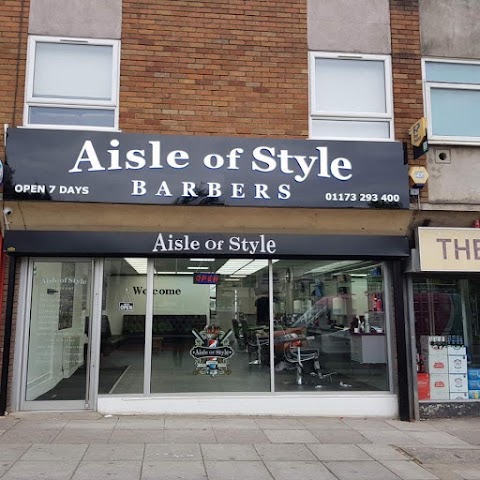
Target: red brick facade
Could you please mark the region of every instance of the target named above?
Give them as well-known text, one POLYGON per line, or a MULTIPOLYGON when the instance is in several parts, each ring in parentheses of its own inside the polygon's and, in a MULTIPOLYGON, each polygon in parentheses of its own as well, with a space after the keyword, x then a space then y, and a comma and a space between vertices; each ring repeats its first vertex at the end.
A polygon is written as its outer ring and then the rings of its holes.
POLYGON ((308 137, 307 13, 305 0, 286 2, 233 0, 227 3, 219 0, 194 2, 156 0, 151 2, 127 1, 123 3, 122 48, 120 99, 120 127, 126 131, 153 132, 163 134, 194 134, 199 135, 301 137, 308 137))
MULTIPOLYGON (((425 166, 425 155, 414 161, 410 139, 409 128, 418 120, 424 116, 423 105, 422 77, 421 64, 420 22, 419 15, 419 0, 390 0, 390 8, 392 59, 393 91, 394 106, 395 140, 407 142, 408 148, 408 159, 410 164, 425 166)), ((428 197, 427 187, 422 189, 422 197, 428 197)))

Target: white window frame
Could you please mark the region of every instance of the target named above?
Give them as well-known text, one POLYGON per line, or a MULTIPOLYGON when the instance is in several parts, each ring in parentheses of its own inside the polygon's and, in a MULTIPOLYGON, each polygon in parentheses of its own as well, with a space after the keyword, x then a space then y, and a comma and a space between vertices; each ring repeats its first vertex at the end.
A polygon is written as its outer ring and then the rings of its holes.
POLYGON ((39 36, 32 35, 28 38, 25 94, 24 117, 23 126, 28 128, 78 130, 111 131, 118 131, 119 127, 119 95, 120 73, 120 41, 116 40, 102 39, 67 38, 61 37, 39 36), (36 48, 37 43, 48 43, 76 44, 89 45, 103 45, 112 47, 112 76, 111 80, 112 90, 112 100, 94 100, 46 98, 40 100, 33 96, 35 56, 36 48), (30 107, 46 107, 79 108, 101 110, 109 110, 114 112, 114 127, 109 127, 78 125, 34 124, 29 122, 29 113, 30 107))
POLYGON ((388 55, 378 55, 332 52, 309 52, 310 92, 309 111, 309 126, 310 138, 319 139, 368 141, 393 141, 395 137, 393 115, 393 93, 392 78, 391 57, 388 55), (316 101, 315 76, 315 59, 363 60, 366 61, 382 61, 384 65, 385 79, 385 91, 386 111, 384 114, 380 113, 370 112, 361 113, 357 112, 336 112, 315 110, 316 101), (372 138, 350 136, 346 137, 333 137, 313 136, 313 120, 353 121, 372 122, 383 121, 389 123, 389 138, 382 138, 370 137, 372 138))
POLYGON ((426 69, 426 63, 446 63, 464 65, 476 65, 480 67, 480 61, 464 60, 428 57, 422 59, 422 70, 424 102, 424 113, 427 119, 427 127, 428 143, 433 144, 469 145, 480 145, 480 136, 476 137, 468 137, 437 135, 433 135, 432 118, 431 90, 437 88, 437 89, 446 90, 450 89, 455 90, 480 90, 480 84, 446 83, 448 82, 427 82, 426 69))

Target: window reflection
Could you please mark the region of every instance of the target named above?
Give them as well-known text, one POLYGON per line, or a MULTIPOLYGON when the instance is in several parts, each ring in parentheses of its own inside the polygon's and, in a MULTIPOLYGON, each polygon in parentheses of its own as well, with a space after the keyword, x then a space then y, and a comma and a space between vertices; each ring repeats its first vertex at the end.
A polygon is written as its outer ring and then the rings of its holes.
POLYGON ((388 390, 387 357, 385 328, 383 276, 381 266, 369 262, 347 261, 334 261, 282 260, 273 266, 275 332, 275 387, 277 391, 293 391, 301 389, 322 390, 388 390))

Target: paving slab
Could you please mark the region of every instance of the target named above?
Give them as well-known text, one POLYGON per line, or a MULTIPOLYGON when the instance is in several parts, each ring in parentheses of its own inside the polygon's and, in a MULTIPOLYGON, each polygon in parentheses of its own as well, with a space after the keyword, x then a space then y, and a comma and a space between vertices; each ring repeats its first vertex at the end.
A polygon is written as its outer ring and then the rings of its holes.
POLYGON ((25 429, 13 431, 11 429, 0 436, 0 444, 23 443, 50 443, 60 432, 60 430, 56 430, 44 429, 40 430, 34 429, 25 429))
POLYGON ((164 443, 164 429, 158 430, 136 430, 130 429, 124 430, 120 429, 114 429, 109 439, 109 443, 164 443))
POLYGON ((234 430, 239 429, 244 429, 251 430, 249 429, 257 430, 260 428, 254 419, 246 418, 226 418, 222 419, 218 418, 210 419, 210 426, 214 429, 230 429, 234 430))
POLYGON ((378 461, 381 460, 408 460, 409 458, 406 454, 394 447, 389 445, 373 444, 359 444, 359 448, 366 452, 369 456, 378 461))
POLYGON ((71 420, 67 422, 64 428, 66 430, 90 430, 113 430, 113 428, 117 426, 118 419, 114 418, 115 419, 108 419, 86 420, 71 420))
POLYGON ((402 447, 402 450, 415 459, 423 464, 433 464, 437 463, 441 464, 468 463, 480 463, 480 449, 464 448, 436 448, 419 446, 421 447, 414 446, 416 447, 402 447))
POLYGON ((164 432, 164 443, 216 443, 216 438, 213 429, 200 430, 202 429, 185 430, 181 429, 177 430, 170 430, 166 429, 164 432))
POLYGON ((143 464, 141 479, 146 480, 207 480, 205 469, 203 462, 199 461, 183 462, 175 462, 165 461, 159 462, 147 461, 143 464))
POLYGON ((167 429, 180 430, 178 429, 186 430, 201 429, 199 430, 211 429, 212 427, 209 418, 190 418, 167 417, 165 420, 165 428, 167 429))
POLYGON ((82 461, 79 465, 72 478, 72 480, 90 480, 95 479, 124 480, 139 480, 140 478, 142 463, 139 461, 82 461))
MULTIPOLYGON (((51 480, 70 480, 78 464, 77 462, 40 461, 24 461, 20 460, 11 466, 6 473, 2 476, 2 480, 30 480, 34 479, 51 480)), ((92 477, 90 479, 99 477, 92 477)))
POLYGON ((321 444, 313 445, 311 444, 307 446, 319 461, 351 461, 364 460, 371 461, 372 457, 356 445, 340 444, 321 444))
POLYGON ((328 430, 324 429, 318 430, 313 430, 313 429, 309 431, 315 436, 319 443, 334 444, 351 444, 372 443, 365 436, 358 432, 354 430, 348 430, 338 429, 328 430))
POLYGON ((395 430, 395 427, 390 424, 385 420, 373 419, 363 418, 365 419, 345 418, 343 420, 345 424, 359 431, 364 430, 372 430, 370 429, 379 430, 395 430))
POLYGON ((24 443, 22 444, 16 444, 0 445, 0 461, 4 462, 5 461, 9 462, 9 461, 13 462, 17 460, 30 448, 31 444, 24 443))
POLYGON ((53 461, 66 462, 71 461, 80 462, 87 449, 88 445, 84 444, 77 444, 73 445, 69 444, 33 444, 24 454, 21 459, 23 461, 53 461))
POLYGON ((438 431, 432 432, 427 432, 409 431, 408 433, 409 435, 423 444, 430 445, 462 445, 466 446, 468 443, 447 432, 442 432, 438 431))
POLYGON ((312 430, 332 430, 336 429, 347 430, 352 430, 352 427, 340 419, 320 417, 306 417, 297 419, 308 429, 312 430))
POLYGON ((82 444, 97 443, 107 443, 112 435, 113 430, 109 429, 81 430, 73 430, 63 429, 52 441, 52 443, 62 443, 73 444, 78 443, 82 444))
POLYGON ((480 470, 480 464, 471 464, 467 465, 451 464, 436 463, 434 464, 422 464, 421 467, 437 476, 441 480, 466 480, 471 473, 472 469, 479 474, 480 470))
MULTIPOLYGON (((247 460, 260 460, 261 456, 253 445, 243 444, 202 444, 201 449, 203 457, 206 461, 223 461, 234 460, 238 461, 247 460)), ((263 447, 263 444, 259 445, 263 447)), ((269 446, 266 443, 265 446, 269 446)))
POLYGON ((292 480, 296 479, 301 480, 337 480, 335 476, 323 465, 319 462, 307 461, 297 462, 299 461, 266 461, 265 464, 270 473, 275 480, 292 480))
POLYGON ((438 480, 438 477, 423 468, 414 462, 405 460, 401 461, 393 460, 386 460, 381 462, 382 464, 397 475, 404 480, 438 480))
POLYGON ((272 477, 263 462, 259 461, 206 461, 205 464, 207 474, 209 480, 244 480, 248 479, 263 480, 272 480, 272 477))
POLYGON ((305 425, 297 419, 293 418, 260 418, 255 420, 255 421, 259 427, 265 430, 272 430, 276 429, 283 430, 292 430, 305 429, 305 425))
POLYGON ((311 460, 316 462, 317 458, 306 445, 298 444, 291 448, 282 444, 258 444, 254 446, 260 457, 263 461, 305 461, 311 460))
POLYGON ((202 461, 202 453, 199 444, 164 444, 146 444, 145 448, 144 459, 150 461, 202 461))
MULTIPOLYGON (((240 430, 236 430, 234 431, 226 429, 222 430, 218 429, 214 429, 214 434, 216 441, 220 444, 226 443, 245 444, 270 443, 269 439, 262 430, 258 429, 240 430)), ((204 443, 213 443, 211 442, 201 442, 204 443)))
POLYGON ((264 432, 270 442, 275 443, 293 444, 294 443, 318 443, 318 439, 309 431, 305 429, 303 430, 266 430, 265 428, 264 432))
POLYGON ((152 418, 146 418, 128 417, 126 418, 120 418, 115 424, 115 429, 140 430, 159 430, 165 428, 165 418, 156 419, 152 418))
POLYGON ((377 443, 391 445, 411 445, 420 444, 421 442, 412 436, 413 432, 407 432, 395 430, 375 430, 362 430, 362 435, 371 443, 377 443))
POLYGON ((145 444, 123 444, 109 443, 107 444, 93 444, 89 445, 87 450, 83 457, 83 460, 90 461, 95 461, 136 460, 143 460, 145 447, 145 444))
POLYGON ((471 445, 480 446, 480 430, 454 430, 452 429, 445 433, 447 433, 471 445))
POLYGON ((382 465, 374 461, 344 461, 342 462, 324 462, 324 465, 340 480, 398 480, 401 478, 382 465))

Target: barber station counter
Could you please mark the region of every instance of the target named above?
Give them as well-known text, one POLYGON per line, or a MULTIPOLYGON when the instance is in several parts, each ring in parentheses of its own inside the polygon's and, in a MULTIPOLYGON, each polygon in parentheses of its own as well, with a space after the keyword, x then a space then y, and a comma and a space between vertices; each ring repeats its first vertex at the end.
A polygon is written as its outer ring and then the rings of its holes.
POLYGON ((379 333, 370 334, 366 333, 351 333, 351 340, 350 344, 351 360, 356 362, 373 364, 378 363, 386 363, 387 356, 386 353, 386 339, 385 334, 379 333))

